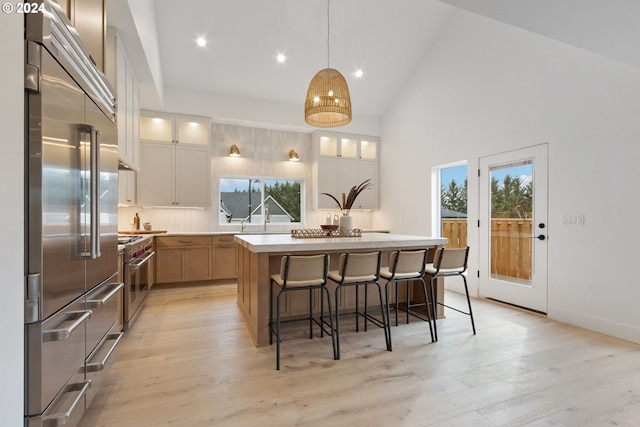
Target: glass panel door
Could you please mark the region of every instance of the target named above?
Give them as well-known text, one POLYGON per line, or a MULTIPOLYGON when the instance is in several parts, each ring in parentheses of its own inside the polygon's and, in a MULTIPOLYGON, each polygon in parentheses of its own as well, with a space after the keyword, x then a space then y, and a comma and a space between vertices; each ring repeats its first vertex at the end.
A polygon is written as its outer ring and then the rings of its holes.
POLYGON ((547 145, 540 145, 487 157, 480 158, 480 252, 480 295, 546 313, 547 307, 547 240, 546 218, 547 214, 547 145))

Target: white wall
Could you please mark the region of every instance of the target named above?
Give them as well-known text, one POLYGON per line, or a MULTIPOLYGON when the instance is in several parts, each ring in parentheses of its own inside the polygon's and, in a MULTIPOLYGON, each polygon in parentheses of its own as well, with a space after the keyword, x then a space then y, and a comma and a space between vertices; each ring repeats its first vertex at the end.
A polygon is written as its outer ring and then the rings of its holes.
MULTIPOLYGON (((640 343, 639 288, 633 269, 640 251, 636 248, 640 235, 635 216, 640 207, 636 187, 640 182, 637 160, 640 156, 640 75, 639 69, 550 39, 466 12, 458 11, 383 118, 381 154, 382 209, 374 218, 375 225, 398 232, 430 234, 430 209, 431 167, 464 159, 469 162, 469 214, 470 222, 477 220, 478 182, 475 173, 479 157, 546 142, 549 146, 548 291, 548 313, 549 317, 640 343), (562 226, 562 214, 585 214, 585 226, 562 226)), ((469 235, 470 246, 477 246, 478 235, 469 235)), ((469 268, 477 269, 477 250, 469 268)))
POLYGON ((0 91, 2 95, 0 105, 0 144, 2 151, 0 158, 0 198, 3 202, 0 211, 2 226, 3 243, 0 247, 0 286, 2 294, 0 301, 0 322, 3 326, 0 371, 0 414, 2 414, 2 425, 18 426, 23 424, 23 362, 24 356, 23 345, 23 294, 24 272, 23 253, 24 247, 23 220, 24 216, 23 203, 24 148, 23 119, 23 15, 1 13, 0 18, 0 56, 4 62, 0 70, 0 91))

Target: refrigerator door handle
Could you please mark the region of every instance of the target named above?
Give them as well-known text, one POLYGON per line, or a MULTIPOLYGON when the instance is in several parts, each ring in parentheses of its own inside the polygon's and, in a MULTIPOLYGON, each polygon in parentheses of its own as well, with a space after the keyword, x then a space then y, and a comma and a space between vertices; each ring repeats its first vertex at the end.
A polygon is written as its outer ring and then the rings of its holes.
POLYGON ((100 210, 99 194, 100 182, 100 168, 99 155, 100 149, 99 132, 93 127, 91 127, 90 136, 90 197, 91 201, 90 206, 90 258, 95 259, 101 256, 100 249, 100 218, 99 214, 100 210))
POLYGON ((95 259, 94 225, 98 206, 95 201, 96 187, 95 170, 97 158, 96 157, 95 130, 92 126, 85 124, 78 124, 76 127, 76 145, 79 158, 78 163, 79 170, 80 194, 78 208, 77 237, 78 235, 77 253, 80 258, 87 259, 95 259))
POLYGON ((105 357, 101 361, 95 362, 87 363, 85 367, 85 373, 98 372, 104 370, 104 369, 117 346, 124 335, 123 333, 115 333, 113 334, 108 334, 103 342, 99 346, 101 350, 107 343, 107 341, 112 341, 111 345, 106 352, 105 357))
POLYGON ((91 297, 91 299, 87 299, 86 303, 86 307, 90 309, 101 308, 105 306, 109 300, 113 297, 124 287, 124 283, 113 283, 108 291, 102 298, 98 299, 91 297))
POLYGON ((84 381, 86 382, 68 384, 61 392, 60 397, 61 398, 71 393, 78 392, 75 398, 71 403, 67 410, 64 412, 43 416, 40 421, 42 426, 61 426, 67 423, 71 418, 76 408, 80 409, 80 404, 84 402, 83 398, 91 385, 91 381, 84 381))
POLYGON ((73 322, 67 327, 59 328, 43 331, 42 336, 43 342, 60 341, 67 340, 76 329, 92 316, 92 312, 89 310, 85 310, 81 311, 69 311, 65 320, 73 322))

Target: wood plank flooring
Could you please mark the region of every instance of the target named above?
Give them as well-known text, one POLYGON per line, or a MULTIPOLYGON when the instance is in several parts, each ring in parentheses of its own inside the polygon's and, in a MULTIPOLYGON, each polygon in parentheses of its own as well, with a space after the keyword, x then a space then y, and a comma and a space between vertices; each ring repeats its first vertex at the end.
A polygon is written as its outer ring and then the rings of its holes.
MULTIPOLYGON (((640 426, 640 345, 549 320, 542 316, 483 300, 472 300, 478 333, 472 336, 469 318, 451 310, 438 323, 439 343, 430 343, 428 324, 417 320, 392 328, 393 352, 386 351, 383 330, 372 326, 368 332, 355 333, 346 317, 342 318, 341 360, 333 361, 330 337, 309 339, 304 336, 307 329, 291 325, 283 333, 281 371, 275 371, 275 346, 255 348, 236 305, 236 284, 168 287, 155 286, 140 316, 119 346, 117 358, 103 387, 82 420, 81 427, 208 426, 603 426, 615 425, 640 426)), ((450 292, 445 296, 449 303, 465 306, 463 296, 450 292)))

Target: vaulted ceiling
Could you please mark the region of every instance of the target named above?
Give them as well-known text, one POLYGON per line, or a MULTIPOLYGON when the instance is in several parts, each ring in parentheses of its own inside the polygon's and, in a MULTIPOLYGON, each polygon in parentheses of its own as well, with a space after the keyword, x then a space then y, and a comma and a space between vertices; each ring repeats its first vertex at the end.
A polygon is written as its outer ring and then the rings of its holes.
MULTIPOLYGON (((380 116, 435 41, 439 32, 460 8, 564 42, 636 66, 640 66, 640 24, 640 3, 636 0, 441 0, 333 0, 330 4, 329 51, 327 44, 327 0, 321 0, 152 0, 129 0, 133 15, 143 3, 151 11, 156 33, 158 71, 154 75, 164 86, 280 103, 298 105, 303 103, 308 84, 315 73, 329 64, 343 73, 349 84, 354 110, 361 114, 380 116), (199 36, 208 42, 203 48, 195 43, 199 36), (287 56, 284 63, 276 61, 278 53, 287 56), (364 75, 358 79, 354 73, 360 69, 364 75)), ((128 0, 107 0, 109 21, 120 28, 133 24, 117 14, 118 6, 128 0)), ((147 58, 133 46, 132 57, 140 64, 147 58)), ((140 72, 143 81, 154 73, 140 72)))

